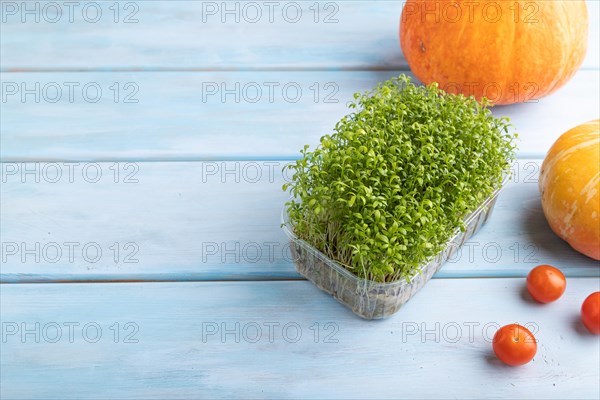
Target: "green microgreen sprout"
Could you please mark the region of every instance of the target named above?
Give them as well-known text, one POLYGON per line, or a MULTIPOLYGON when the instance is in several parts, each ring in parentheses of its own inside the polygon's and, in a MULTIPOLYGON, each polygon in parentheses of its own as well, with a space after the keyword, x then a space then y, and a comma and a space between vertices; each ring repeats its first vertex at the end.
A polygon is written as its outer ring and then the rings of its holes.
POLYGON ((286 166, 292 170, 292 178, 282 189, 291 193, 292 199, 286 203, 290 227, 296 235, 361 278, 379 282, 388 282, 411 278, 430 259, 442 250, 458 229, 464 229, 463 218, 478 208, 502 183, 504 177, 509 173, 515 154, 515 142, 517 135, 509 132, 509 119, 493 117, 486 99, 479 103, 474 98, 446 93, 436 85, 416 86, 405 74, 377 85, 374 90, 364 93, 356 93, 349 107, 352 111, 337 123, 333 134, 323 136, 318 147, 311 152, 307 144, 301 152, 302 158, 286 166))

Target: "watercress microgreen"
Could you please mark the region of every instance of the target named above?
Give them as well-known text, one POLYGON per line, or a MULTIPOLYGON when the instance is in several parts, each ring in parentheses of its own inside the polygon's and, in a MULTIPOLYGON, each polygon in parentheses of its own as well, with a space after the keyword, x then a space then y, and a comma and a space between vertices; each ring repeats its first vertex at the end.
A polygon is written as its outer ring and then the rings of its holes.
POLYGON ((463 218, 478 207, 493 191, 499 188, 514 159, 516 135, 509 132, 509 119, 493 117, 485 98, 480 104, 474 98, 444 93, 435 83, 427 87, 414 85, 408 76, 401 75, 378 85, 370 92, 356 94, 349 106, 352 112, 337 123, 333 134, 323 136, 318 147, 312 151, 306 145, 301 151, 302 157, 287 167, 292 170, 292 180, 282 188, 290 191, 292 198, 286 205, 290 224, 295 234, 361 278, 383 283, 413 276, 424 262, 442 250, 457 228, 463 228, 463 218))

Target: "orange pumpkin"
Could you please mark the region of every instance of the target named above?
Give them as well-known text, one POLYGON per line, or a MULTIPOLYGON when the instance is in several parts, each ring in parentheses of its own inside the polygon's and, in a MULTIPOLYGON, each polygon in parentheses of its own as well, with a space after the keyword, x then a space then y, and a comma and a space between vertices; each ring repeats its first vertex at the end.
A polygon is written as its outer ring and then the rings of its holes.
POLYGON ((540 175, 539 186, 541 194, 543 211, 550 226, 557 235, 566 241, 576 250, 596 260, 600 260, 600 120, 595 120, 575 127, 563 134, 552 146, 543 163, 540 175))
POLYGON ((446 92, 473 95, 479 100, 485 95, 493 104, 508 104, 528 101, 540 98, 554 92, 570 80, 582 63, 586 54, 588 35, 588 12, 585 0, 540 0, 536 1, 444 0, 407 0, 402 13, 400 25, 400 44, 413 74, 426 85, 436 81, 446 92))

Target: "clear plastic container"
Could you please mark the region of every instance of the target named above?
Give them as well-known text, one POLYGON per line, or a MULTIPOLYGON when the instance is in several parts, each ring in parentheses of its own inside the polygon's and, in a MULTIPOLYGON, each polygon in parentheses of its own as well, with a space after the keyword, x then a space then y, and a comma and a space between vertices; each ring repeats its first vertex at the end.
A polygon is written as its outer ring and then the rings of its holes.
POLYGON ((502 187, 497 190, 472 213, 465 218, 465 230, 461 232, 459 228, 444 249, 421 268, 421 272, 417 273, 409 280, 403 279, 398 281, 382 283, 359 278, 339 264, 326 256, 311 245, 295 236, 289 224, 286 206, 283 210, 282 215, 283 228, 291 243, 291 252, 297 271, 322 290, 330 294, 340 302, 350 308, 354 313, 368 320, 385 318, 395 313, 420 289, 439 271, 445 261, 454 256, 461 246, 478 231, 490 217, 498 195, 500 191, 508 181, 508 176, 504 181, 502 187))

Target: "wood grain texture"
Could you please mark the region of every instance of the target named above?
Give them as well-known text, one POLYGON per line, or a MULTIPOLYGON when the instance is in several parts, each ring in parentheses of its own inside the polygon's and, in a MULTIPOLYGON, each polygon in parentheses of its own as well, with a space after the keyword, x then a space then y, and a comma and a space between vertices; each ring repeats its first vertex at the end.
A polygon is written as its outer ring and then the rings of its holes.
MULTIPOLYGON (((316 145, 322 135, 331 133, 337 121, 349 111, 346 105, 354 92, 369 90, 380 82, 400 73, 400 71, 368 72, 252 72, 39 73, 1 73, 2 86, 11 88, 3 93, 0 155, 3 161, 78 160, 167 161, 265 159, 295 159, 305 144, 316 145), (33 90, 34 94, 25 94, 24 89, 33 90)), ((521 134, 520 153, 522 157, 542 157, 558 136, 573 126, 597 118, 600 107, 600 81, 597 71, 580 71, 573 80, 555 94, 533 103, 494 108, 495 115, 510 117, 516 131, 521 134)))
MULTIPOLYGON (((266 68, 303 69, 308 68, 361 69, 406 67, 399 45, 398 26, 403 2, 394 1, 351 1, 300 1, 294 2, 275 2, 270 6, 262 2, 236 1, 223 2, 191 1, 142 1, 128 2, 136 5, 122 13, 115 24, 114 10, 108 8, 112 3, 102 3, 103 15, 96 23, 88 23, 81 13, 85 1, 71 24, 65 16, 56 23, 35 23, 32 17, 23 23, 19 14, 9 16, 3 25, 2 70, 117 69, 262 69, 266 68), (139 22, 124 23, 124 18, 137 8, 133 18, 139 22)), ((120 8, 123 12, 127 2, 120 2, 120 8)), ((88 12, 95 19, 94 8, 88 12)))
POLYGON ((0 358, 1 398, 83 399, 88 398, 491 398, 556 398, 597 399, 599 395, 599 338, 587 333, 579 320, 579 306, 588 293, 599 290, 598 279, 570 279, 565 295, 552 306, 538 305, 523 295, 523 279, 433 280, 393 317, 377 322, 362 320, 307 282, 272 282, 101 284, 1 285, 1 316, 5 335, 0 358), (538 340, 538 353, 531 363, 520 368, 506 367, 495 358, 489 342, 498 326, 516 322, 530 326, 538 340), (34 333, 21 337, 21 325, 35 332, 35 323, 39 323, 39 344, 34 333), (73 325, 72 343, 64 323, 73 325), (59 339, 55 323, 62 328, 59 339), (99 338, 94 323, 102 330, 99 338), (19 333, 9 334, 17 325, 19 333), (115 344, 115 329, 120 333, 115 344))
POLYGON ((0 134, 0 229, 1 243, 0 283, 0 295, 0 398, 449 398, 600 398, 600 342, 583 329, 578 315, 581 302, 590 292, 600 290, 599 264, 573 251, 550 231, 541 213, 537 184, 540 160, 554 140, 568 128, 598 116, 600 97, 598 28, 600 1, 589 1, 591 23, 589 52, 582 71, 561 91, 536 103, 495 108, 494 114, 510 116, 522 139, 515 179, 501 194, 491 220, 429 284, 395 316, 385 321, 365 322, 296 274, 280 224, 280 210, 287 197, 279 188, 286 180, 280 169, 306 142, 314 146, 345 112, 350 95, 409 69, 398 46, 397 27, 403 1, 294 1, 302 7, 302 20, 290 24, 278 7, 271 23, 265 3, 257 2, 263 19, 255 23, 218 12, 211 14, 210 7, 247 7, 251 2, 207 2, 193 1, 119 1, 119 21, 114 23, 114 1, 98 2, 104 14, 96 24, 83 20, 80 2, 72 24, 64 7, 61 22, 51 24, 52 8, 38 22, 20 22, 21 14, 7 15, 7 5, 25 3, 3 1, 0 50, 1 111, 0 134), (497 326, 513 322, 532 323, 540 346, 535 361, 521 369, 506 368, 494 358, 489 340, 497 326), (565 296, 550 306, 536 305, 523 291, 523 276, 538 263, 550 263, 562 269, 569 278, 565 296), (142 283, 105 283, 100 281, 147 281, 142 283), (62 89, 62 98, 56 101, 56 86, 62 89), (127 14, 138 22, 123 24, 127 14), (71 102, 68 84, 75 88, 71 102), (95 101, 98 86, 103 96, 95 101), (298 86, 303 94, 295 101, 298 86))
MULTIPOLYGON (((80 2, 73 10, 72 23, 68 7, 60 6, 62 16, 58 16, 56 8, 41 8, 37 14, 23 15, 22 2, 15 2, 18 8, 3 10, 1 58, 0 68, 4 71, 25 70, 80 70, 235 69, 406 69, 407 65, 400 50, 398 35, 399 20, 404 2, 395 0, 365 1, 344 0, 330 1, 301 0, 274 2, 272 8, 263 2, 243 1, 120 1, 116 8, 113 1, 96 2, 100 7, 88 7, 89 1, 80 2), (97 18, 96 8, 100 8, 102 14, 97 18)), ((599 67, 599 5, 597 0, 589 0, 588 4, 590 19, 589 51, 583 68, 599 67)))
MULTIPOLYGON (((105 163, 72 165, 72 184, 69 179, 67 163, 3 163, 1 223, 2 249, 1 280, 5 282, 95 280, 225 280, 298 279, 286 238, 280 227, 282 206, 288 197, 280 188, 289 178, 281 172, 285 161, 258 162, 105 163), (61 180, 52 184, 56 178, 55 170, 61 170, 61 180), (102 174, 97 178, 96 164, 102 174)), ((518 160, 513 180, 501 194, 489 223, 444 266, 438 277, 502 277, 525 276, 531 268, 541 263, 556 265, 569 276, 600 276, 599 263, 577 253, 551 232, 542 213, 537 184, 540 160, 518 160)))

